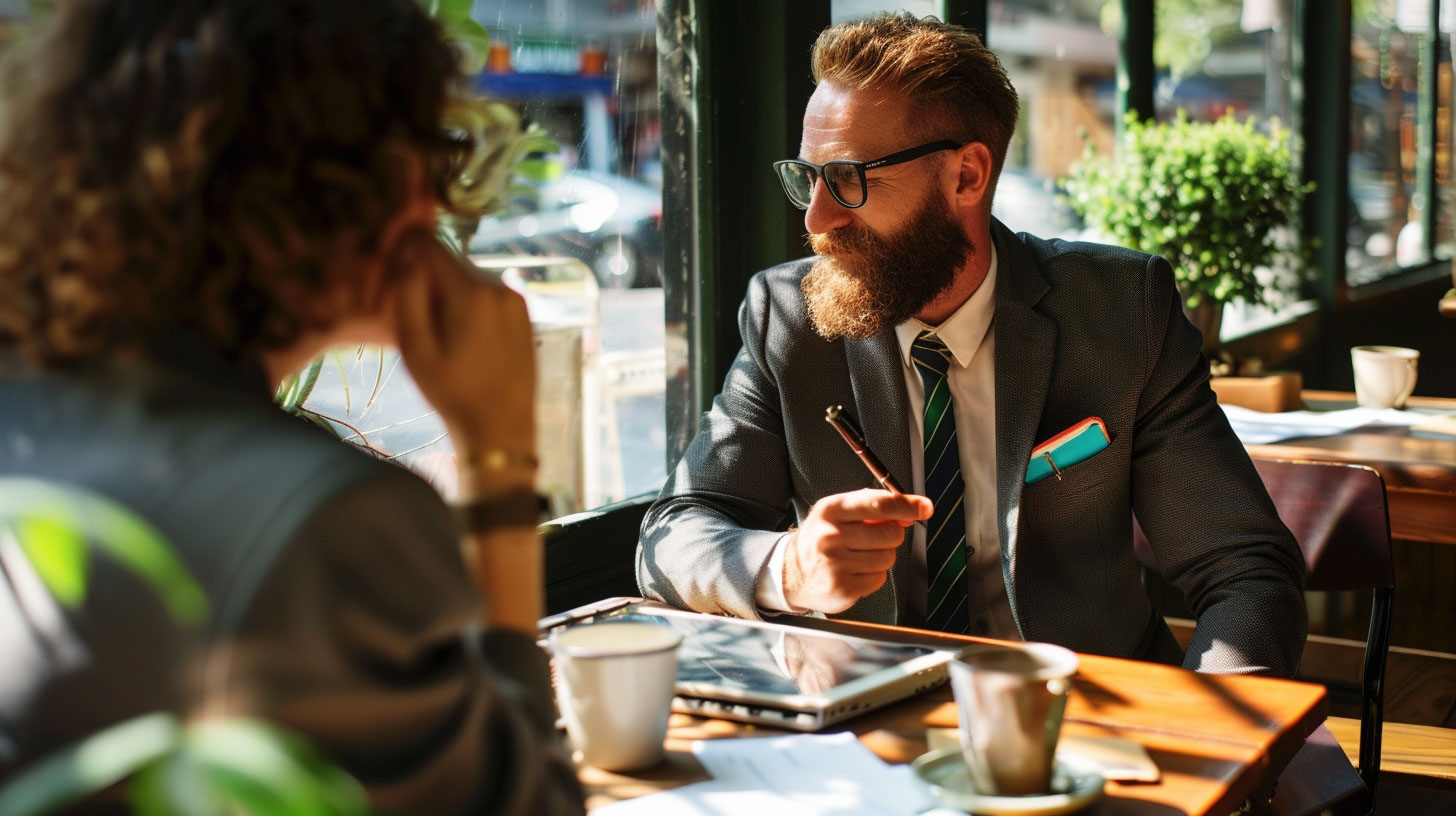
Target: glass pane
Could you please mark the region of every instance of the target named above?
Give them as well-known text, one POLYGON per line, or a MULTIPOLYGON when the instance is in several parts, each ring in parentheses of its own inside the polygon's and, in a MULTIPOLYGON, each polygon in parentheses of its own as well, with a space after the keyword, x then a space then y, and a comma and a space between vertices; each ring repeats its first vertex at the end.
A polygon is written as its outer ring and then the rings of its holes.
MULTIPOLYGON (((1154 90, 1155 116, 1160 123, 1173 121, 1180 110, 1193 122, 1212 122, 1229 113, 1241 121, 1251 118, 1266 129, 1275 123, 1287 129, 1294 125, 1292 42, 1294 0, 1158 0, 1156 6, 1154 56, 1156 75, 1154 90)), ((1224 305, 1220 335, 1234 338, 1271 315, 1300 292, 1298 268, 1260 269, 1255 272, 1264 288, 1268 306, 1237 300, 1224 305)))
POLYGON ((1030 232, 1043 237, 1075 237, 1081 232, 1081 221, 1058 198, 1057 181, 1083 152, 1085 138, 1106 156, 1114 149, 1117 45, 1100 24, 1104 0, 1007 0, 990 6, 988 43, 999 56, 1021 100, 1020 117, 993 200, 993 214, 1013 230, 1030 232))
POLYGON ((1276 116, 1285 127, 1292 125, 1291 58, 1293 0, 1158 0, 1156 7, 1155 65, 1158 73, 1154 91, 1157 120, 1171 121, 1181 109, 1194 121, 1214 121, 1229 111, 1241 119, 1250 116, 1262 121, 1276 116))
POLYGON ((902 0, 898 3, 893 0, 831 0, 831 21, 836 24, 850 20, 865 18, 884 11, 907 11, 919 17, 930 15, 944 18, 939 0, 902 0))
POLYGON ((1453 42, 1456 31, 1456 0, 1442 0, 1440 14, 1440 42, 1437 49, 1437 92, 1435 162, 1435 185, 1439 195, 1437 215, 1436 254, 1439 259, 1445 260, 1456 257, 1456 180, 1453 175, 1456 165, 1452 147, 1456 145, 1456 118, 1451 113, 1456 100, 1456 84, 1453 80, 1453 42))
POLYGON ((1429 260, 1422 223, 1426 204, 1418 195, 1420 173, 1429 171, 1420 167, 1419 90, 1425 79, 1421 56, 1424 40, 1430 36, 1428 2, 1395 1, 1359 4, 1352 23, 1351 144, 1349 163, 1350 216, 1347 231, 1347 280, 1352 286, 1373 281, 1429 260))
MULTIPOLYGON (((656 9, 649 0, 475 0, 472 15, 491 33, 489 59, 475 82, 484 95, 510 104, 557 146, 522 156, 505 211, 481 222, 467 246, 479 265, 495 269, 527 298, 537 343, 540 489, 552 498, 555 515, 570 513, 657 488, 665 475, 664 327, 661 276, 662 265, 660 128, 656 74, 656 9)), ((413 467, 449 496, 454 490, 453 451, 441 425, 415 389, 394 352, 347 352, 321 376, 309 406, 358 428, 371 445, 413 467), (378 379, 378 397, 368 401, 378 379)))

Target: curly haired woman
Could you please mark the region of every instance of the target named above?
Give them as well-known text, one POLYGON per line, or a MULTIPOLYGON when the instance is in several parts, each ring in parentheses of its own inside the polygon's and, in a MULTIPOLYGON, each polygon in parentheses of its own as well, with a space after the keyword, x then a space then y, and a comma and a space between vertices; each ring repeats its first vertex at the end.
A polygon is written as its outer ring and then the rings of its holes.
POLYGON ((31 477, 82 487, 124 505, 163 533, 208 594, 212 615, 200 629, 178 627, 144 585, 105 559, 96 560, 85 604, 63 612, 32 590, 23 562, 0 556, 0 780, 53 749, 148 710, 264 716, 301 732, 365 784, 376 808, 393 813, 566 813, 583 809, 575 775, 555 733, 546 663, 532 640, 542 594, 541 554, 533 523, 534 445, 532 343, 523 301, 500 285, 477 282, 433 236, 445 184, 469 146, 441 129, 442 111, 462 82, 453 52, 414 0, 79 0, 64 2, 9 66, 0 137, 0 477, 31 477), (279 382, 330 345, 363 342, 393 343, 453 435, 462 491, 474 506, 464 537, 439 495, 408 471, 370 457, 277 410, 269 397, 279 382))

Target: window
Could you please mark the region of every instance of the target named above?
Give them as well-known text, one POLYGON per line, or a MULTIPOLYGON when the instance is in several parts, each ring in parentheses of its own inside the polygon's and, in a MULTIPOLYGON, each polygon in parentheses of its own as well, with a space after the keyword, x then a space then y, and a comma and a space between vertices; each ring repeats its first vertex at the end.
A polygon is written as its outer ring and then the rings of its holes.
POLYGON ((833 24, 869 17, 882 12, 907 11, 918 17, 933 15, 944 19, 939 0, 903 0, 899 3, 881 0, 831 0, 831 20, 833 24))
MULTIPOLYGON (((1155 117, 1161 122, 1171 122, 1181 110, 1192 121, 1212 122, 1229 113, 1241 121, 1252 119, 1262 128, 1294 127, 1297 101, 1293 96, 1293 3, 1288 0, 1157 0, 1155 7, 1154 67, 1157 72, 1154 88, 1155 117)), ((1236 337, 1278 318, 1278 310, 1300 295, 1299 269, 1255 270, 1269 300, 1267 306, 1238 300, 1224 305, 1219 335, 1224 338, 1236 337)))
POLYGON ((1351 48, 1349 191, 1350 214, 1347 229, 1347 282, 1352 285, 1368 283, 1432 261, 1432 243, 1425 234, 1429 208, 1437 205, 1435 242, 1450 252, 1452 194, 1450 190, 1451 98, 1450 1, 1441 0, 1441 26, 1433 31, 1430 18, 1435 0, 1380 0, 1355 4, 1351 48), (1425 109, 1433 80, 1429 59, 1437 59, 1434 83, 1435 110, 1425 109))
MULTIPOLYGON (((656 488, 665 474, 664 328, 662 286, 660 125, 656 73, 656 9, 650 0, 587 4, 531 0, 477 0, 472 14, 491 32, 490 57, 476 84, 485 95, 511 104, 558 147, 526 156, 504 212, 482 221, 468 245, 479 265, 496 270, 528 299, 536 341, 538 372, 538 446, 542 462, 539 487, 551 498, 555 516, 567 514, 656 488)), ((447 495, 454 493, 453 451, 439 419, 415 389, 395 352, 366 349, 340 352, 323 371, 306 406, 331 419, 349 441, 362 441, 420 472, 447 495)))
POLYGON ((1434 160, 1435 164, 1434 183, 1439 196, 1437 204, 1436 255, 1439 260, 1449 260, 1456 256, 1456 171, 1456 156, 1452 155, 1456 147, 1456 118, 1453 114, 1453 107, 1456 103, 1456 81, 1453 77, 1453 65, 1456 61, 1456 47, 1456 0, 1442 0, 1440 11, 1440 38, 1436 50, 1437 69, 1434 160))
POLYGON ((1058 200, 1057 181, 1082 153, 1087 139, 1103 154, 1112 153, 1115 130, 1117 42, 1100 27, 1102 0, 1007 0, 990 6, 988 44, 998 55, 1021 99, 1021 117, 1011 142, 993 202, 993 214, 1014 231, 1027 231, 1042 237, 1073 237, 1081 231, 1079 219, 1058 200))
POLYGON ((1181 109, 1194 121, 1214 121, 1229 111, 1241 119, 1251 116, 1262 122, 1276 117, 1286 128, 1293 124, 1294 107, 1291 98, 1292 3, 1281 0, 1158 0, 1155 9, 1156 36, 1153 56, 1158 73, 1155 88, 1155 103, 1158 121, 1171 121, 1181 109))

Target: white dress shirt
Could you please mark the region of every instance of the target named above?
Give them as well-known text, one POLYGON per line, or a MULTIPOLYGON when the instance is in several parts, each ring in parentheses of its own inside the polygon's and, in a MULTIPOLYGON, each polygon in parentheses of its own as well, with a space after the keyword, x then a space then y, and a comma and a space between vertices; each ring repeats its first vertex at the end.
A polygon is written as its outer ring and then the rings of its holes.
MULTIPOLYGON (((924 387, 910 355, 911 344, 922 331, 934 330, 955 358, 948 375, 957 431, 957 446, 965 488, 966 540, 968 551, 966 576, 972 634, 1020 640, 1008 602, 1002 573, 996 502, 994 342, 994 291, 998 265, 994 246, 987 275, 974 294, 937 328, 913 318, 895 327, 909 401, 909 438, 913 451, 923 449, 924 387)), ((755 592, 759 607, 770 612, 807 612, 788 605, 782 586, 786 536, 780 539, 760 576, 755 592)), ((921 617, 925 616, 927 576, 924 524, 913 526, 912 564, 898 566, 910 569, 909 585, 918 589, 909 596, 910 608, 921 617)), ((924 456, 912 456, 913 490, 924 495, 924 456)))

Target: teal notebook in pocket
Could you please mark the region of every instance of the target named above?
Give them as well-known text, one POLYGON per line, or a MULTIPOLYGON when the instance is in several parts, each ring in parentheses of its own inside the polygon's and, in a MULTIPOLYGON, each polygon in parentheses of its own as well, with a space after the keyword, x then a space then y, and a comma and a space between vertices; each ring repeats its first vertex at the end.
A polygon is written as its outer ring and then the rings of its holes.
POLYGON ((1110 441, 1102 418, 1088 417, 1033 448, 1024 482, 1031 484, 1051 476, 1060 479, 1062 471, 1089 458, 1107 447, 1110 441))

